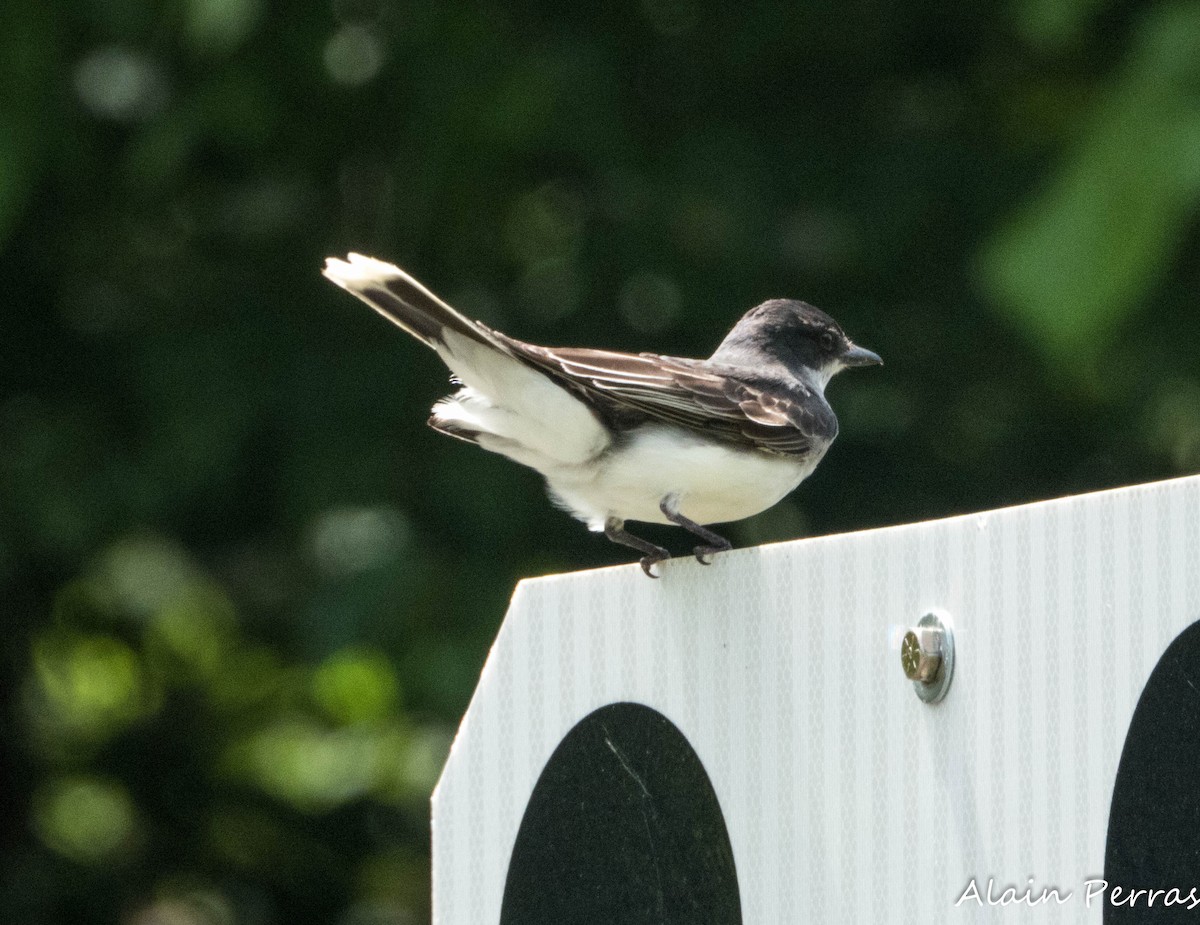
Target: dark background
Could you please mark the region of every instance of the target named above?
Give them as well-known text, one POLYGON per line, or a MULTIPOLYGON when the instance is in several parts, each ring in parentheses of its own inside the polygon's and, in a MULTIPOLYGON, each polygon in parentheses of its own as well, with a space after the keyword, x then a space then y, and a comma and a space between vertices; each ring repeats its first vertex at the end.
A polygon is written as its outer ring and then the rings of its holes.
MULTIPOLYGON (((770 296, 802 297, 829 311, 888 365, 839 377, 829 389, 843 432, 822 466, 788 501, 727 531, 740 544, 895 524, 1200 470, 1200 4, 1067 0, 748 3, 642 0, 602 4, 255 0, 6 0, 0 7, 0 553, 6 803, 17 824, 4 843, 0 920, 29 924, 82 921, 156 925, 408 925, 428 920, 428 796, 514 584, 520 577, 632 560, 547 504, 536 475, 423 427, 429 404, 448 390, 438 359, 319 277, 322 258, 354 249, 398 262, 469 314, 527 340, 706 355, 744 309, 770 296)), ((646 530, 679 550, 686 537, 646 530)))

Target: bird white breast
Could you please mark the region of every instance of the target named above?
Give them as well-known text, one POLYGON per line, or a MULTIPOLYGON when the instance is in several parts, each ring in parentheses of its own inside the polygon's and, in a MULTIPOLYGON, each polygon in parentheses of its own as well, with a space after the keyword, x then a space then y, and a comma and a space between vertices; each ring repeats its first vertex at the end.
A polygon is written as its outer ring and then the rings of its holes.
POLYGON ((780 456, 706 440, 691 432, 658 424, 633 431, 618 445, 587 466, 542 468, 553 496, 594 530, 602 530, 608 517, 646 522, 669 523, 658 506, 666 496, 677 495, 679 512, 700 524, 722 523, 753 516, 780 501, 811 473, 824 454, 825 447, 804 458, 780 456))

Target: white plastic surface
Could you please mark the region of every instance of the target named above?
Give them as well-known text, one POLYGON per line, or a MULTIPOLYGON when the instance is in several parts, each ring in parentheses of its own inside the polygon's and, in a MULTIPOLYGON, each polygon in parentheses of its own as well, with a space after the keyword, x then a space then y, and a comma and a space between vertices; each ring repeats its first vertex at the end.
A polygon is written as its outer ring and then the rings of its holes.
POLYGON ((1109 805, 1126 731, 1142 688, 1166 646, 1200 616, 1200 476, 939 521, 735 551, 720 555, 710 568, 682 558, 666 564, 660 581, 650 581, 634 566, 525 581, 518 587, 433 798, 434 921, 439 925, 491 925, 498 922, 508 862, 524 809, 541 769, 563 736, 588 713, 610 702, 637 701, 661 711, 684 733, 705 765, 723 810, 736 862, 744 923, 755 925, 790 923, 1102 921, 1099 901, 1085 902, 1086 880, 1102 876, 1109 805), (953 621, 957 664, 948 697, 932 707, 918 700, 898 661, 901 634, 930 608, 946 612, 953 621), (1072 893, 1064 904, 1002 907, 959 900, 974 879, 984 898, 991 877, 994 897, 1006 886, 1072 893))

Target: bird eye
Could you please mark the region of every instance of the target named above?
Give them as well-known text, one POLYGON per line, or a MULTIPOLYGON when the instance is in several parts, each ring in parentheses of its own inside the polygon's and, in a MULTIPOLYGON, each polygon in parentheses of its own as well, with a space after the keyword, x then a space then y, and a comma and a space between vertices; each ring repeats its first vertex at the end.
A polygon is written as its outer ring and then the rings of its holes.
POLYGON ((823 350, 827 352, 833 352, 836 344, 834 335, 829 331, 823 331, 820 336, 820 344, 823 350))

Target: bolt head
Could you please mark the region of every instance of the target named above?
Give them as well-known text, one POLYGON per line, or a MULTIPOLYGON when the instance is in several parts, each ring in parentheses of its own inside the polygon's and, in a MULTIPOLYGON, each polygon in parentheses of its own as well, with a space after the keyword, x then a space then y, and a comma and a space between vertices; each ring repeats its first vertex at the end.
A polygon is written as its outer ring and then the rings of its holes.
POLYGON ((903 638, 901 646, 901 662, 906 677, 910 680, 928 684, 936 678, 942 662, 940 632, 926 627, 908 631, 903 638))

